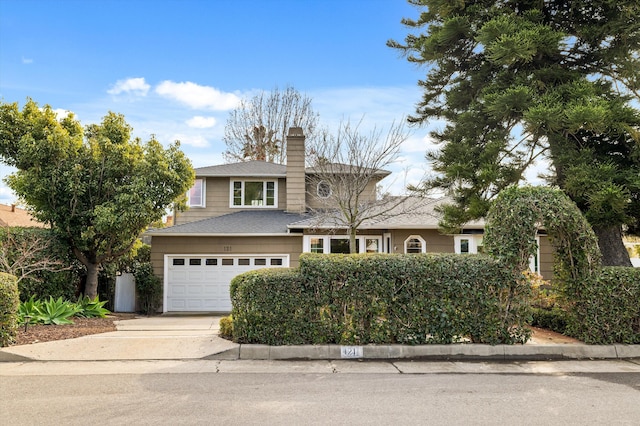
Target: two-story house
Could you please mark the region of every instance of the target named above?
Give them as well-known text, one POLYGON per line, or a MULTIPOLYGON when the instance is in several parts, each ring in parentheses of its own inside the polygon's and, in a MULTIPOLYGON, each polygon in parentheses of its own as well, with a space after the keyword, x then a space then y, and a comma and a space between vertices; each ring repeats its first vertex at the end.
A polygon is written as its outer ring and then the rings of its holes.
MULTIPOLYGON (((151 256, 155 273, 164 280, 163 312, 230 312, 229 284, 232 278, 241 272, 268 267, 296 267, 302 252, 331 253, 348 253, 348 239, 346 230, 319 219, 314 212, 327 207, 324 202, 331 188, 314 177, 315 169, 305 167, 305 143, 301 128, 291 128, 287 140, 287 165, 252 161, 197 168, 195 182, 188 194, 189 210, 176 215, 174 226, 147 232, 152 238, 151 256)), ((470 223, 460 235, 444 235, 438 231, 439 216, 433 208, 443 200, 429 200, 407 197, 392 213, 364 223, 358 228, 357 248, 360 253, 423 253, 427 252, 476 253, 482 250, 482 222, 470 223)), ((532 268, 546 275, 551 273, 551 250, 547 244, 541 244, 541 252, 532 262, 532 268)), ((391 173, 380 169, 362 196, 376 198, 376 184, 391 173)))

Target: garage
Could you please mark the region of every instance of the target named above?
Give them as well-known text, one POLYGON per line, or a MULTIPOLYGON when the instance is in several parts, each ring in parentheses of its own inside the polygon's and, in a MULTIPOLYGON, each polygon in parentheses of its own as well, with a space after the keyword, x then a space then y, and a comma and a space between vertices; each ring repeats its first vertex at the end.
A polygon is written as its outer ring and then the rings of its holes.
POLYGON ((229 288, 231 280, 238 274, 256 269, 289 266, 289 255, 217 255, 165 255, 165 271, 164 312, 231 312, 231 306, 229 288))

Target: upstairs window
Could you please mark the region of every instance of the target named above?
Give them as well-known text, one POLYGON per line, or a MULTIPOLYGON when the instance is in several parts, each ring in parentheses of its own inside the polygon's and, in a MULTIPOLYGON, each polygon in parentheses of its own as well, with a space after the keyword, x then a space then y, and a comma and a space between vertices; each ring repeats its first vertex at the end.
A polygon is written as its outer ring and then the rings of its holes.
POLYGON ((231 207, 269 207, 273 208, 277 207, 277 185, 276 181, 232 181, 231 186, 231 207))
POLYGON ((187 194, 187 202, 190 207, 205 207, 205 179, 199 178, 195 180, 193 186, 189 190, 187 194))
POLYGON ((332 193, 330 184, 325 181, 322 181, 317 184, 317 197, 325 199, 332 195, 330 194, 332 193))

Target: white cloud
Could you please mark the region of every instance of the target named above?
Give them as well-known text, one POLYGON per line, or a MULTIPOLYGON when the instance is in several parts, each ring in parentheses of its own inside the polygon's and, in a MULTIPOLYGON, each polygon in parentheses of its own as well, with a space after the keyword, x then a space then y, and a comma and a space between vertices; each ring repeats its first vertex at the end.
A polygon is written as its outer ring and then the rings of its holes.
POLYGON ((200 135, 175 134, 174 134, 171 138, 172 141, 179 140, 181 145, 185 145, 196 148, 202 148, 209 147, 209 142, 204 136, 200 135))
POLYGON ((32 64, 34 62, 33 59, 29 58, 27 58, 23 56, 21 59, 22 63, 25 64, 32 64))
POLYGON ((155 88, 156 93, 162 96, 179 101, 194 109, 229 110, 235 108, 241 99, 235 94, 222 92, 215 88, 208 86, 202 86, 192 82, 182 82, 178 83, 170 81, 164 81, 155 88))
POLYGON ((110 94, 117 95, 123 93, 127 93, 142 96, 146 96, 150 88, 150 85, 146 83, 144 78, 131 78, 123 80, 118 80, 111 89, 106 92, 110 94))
POLYGON ((189 127, 202 129, 206 128, 210 128, 215 126, 217 121, 215 117, 210 117, 196 116, 186 121, 186 123, 189 127))
POLYGON ((55 113, 58 120, 61 120, 65 118, 70 114, 71 114, 71 111, 66 110, 62 109, 54 109, 53 112, 55 113))

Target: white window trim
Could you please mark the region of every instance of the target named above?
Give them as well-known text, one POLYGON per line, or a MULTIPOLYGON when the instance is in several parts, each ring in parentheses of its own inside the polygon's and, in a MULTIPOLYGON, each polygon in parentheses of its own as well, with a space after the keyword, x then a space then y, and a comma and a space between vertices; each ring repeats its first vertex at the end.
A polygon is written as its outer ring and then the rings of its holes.
POLYGON ((189 207, 194 208, 202 208, 206 207, 206 178, 196 178, 194 182, 194 184, 187 192, 187 203, 189 207), (195 181, 200 181, 202 182, 201 193, 201 203, 199 204, 192 204, 191 201, 190 192, 191 194, 191 189, 195 185, 195 181))
POLYGON ((229 207, 236 209, 278 209, 278 179, 269 179, 230 179, 229 200, 229 207), (263 182, 263 205, 234 205, 234 182, 241 182, 242 202, 244 203, 245 182, 263 182), (267 190, 266 186, 267 182, 274 182, 274 205, 272 206, 266 204, 266 198, 267 190))
POLYGON ((383 252, 386 253, 391 253, 394 251, 393 250, 391 246, 392 236, 391 238, 391 233, 384 233, 383 236, 383 252))
POLYGON ((421 243, 421 253, 426 253, 426 242, 422 236, 418 235, 410 235, 409 237, 405 239, 404 244, 404 252, 406 255, 407 251, 407 246, 409 241, 413 239, 418 239, 421 243))
POLYGON ((483 238, 483 234, 462 234, 454 236, 455 246, 455 254, 478 254, 478 247, 482 246, 483 238), (469 240, 469 249, 468 253, 462 253, 461 246, 462 240, 469 240))
MULTIPOLYGON (((330 243, 332 239, 349 239, 349 235, 304 235, 303 240, 303 252, 310 253, 311 251, 311 239, 319 239, 323 240, 323 254, 330 254, 330 243)), ((355 238, 359 241, 359 253, 366 253, 366 246, 365 244, 367 239, 374 239, 378 241, 378 252, 383 253, 383 246, 382 248, 383 238, 379 235, 359 235, 355 238)))
MULTIPOLYGON (((478 247, 482 246, 483 240, 483 234, 460 234, 454 236, 455 248, 455 254, 461 254, 461 242, 465 239, 469 241, 469 252, 464 254, 478 254, 478 247)), ((540 273, 540 237, 536 235, 537 251, 536 256, 531 256, 529 262, 529 269, 533 272, 540 273)))

